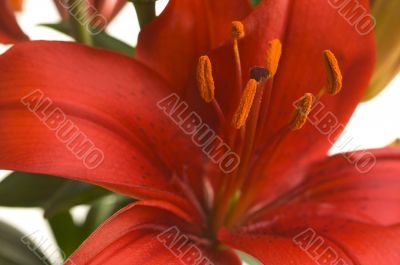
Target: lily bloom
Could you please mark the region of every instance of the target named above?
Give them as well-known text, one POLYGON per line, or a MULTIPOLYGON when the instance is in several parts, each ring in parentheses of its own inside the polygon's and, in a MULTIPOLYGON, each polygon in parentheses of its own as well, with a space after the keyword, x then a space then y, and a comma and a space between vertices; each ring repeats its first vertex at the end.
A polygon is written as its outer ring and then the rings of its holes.
MULTIPOLYGON (((23 0, 5 0, 0 2, 0 43, 9 44, 29 40, 17 23, 14 12, 21 11, 23 0)), ((126 0, 87 0, 87 9, 89 21, 91 24, 99 27, 105 26, 104 23, 110 23, 126 4, 126 0)), ((68 20, 69 18, 68 11, 66 7, 66 2, 62 0, 55 0, 54 3, 63 19, 68 20)))
MULTIPOLYGON (((171 0, 163 13, 143 29, 139 37, 136 59, 72 43, 54 42, 35 42, 19 44, 0 57, 0 151, 0 167, 5 169, 48 174, 89 182, 141 200, 121 210, 97 229, 65 263, 71 264, 242 264, 234 249, 248 253, 266 264, 322 264, 396 265, 400 259, 399 238, 400 205, 398 173, 399 149, 369 150, 376 160, 373 168, 364 171, 363 151, 327 157, 327 152, 344 127, 367 88, 374 64, 373 35, 361 35, 338 14, 327 1, 312 0, 308 1, 264 0, 254 11, 246 0, 197 1, 171 0), (220 153, 214 148, 218 143, 238 154, 241 161, 237 167, 221 170, 214 160, 220 153), (203 151, 201 146, 208 140, 197 133, 190 134, 200 118, 203 125, 220 136, 203 151)), ((359 2, 368 8, 368 0, 359 2)))
MULTIPOLYGON (((102 26, 104 22, 109 23, 113 20, 115 16, 119 13, 126 3, 126 0, 81 0, 86 2, 86 11, 88 12, 87 17, 91 19, 90 21, 93 25, 102 26), (100 21, 99 16, 103 16, 100 21)), ((67 5, 68 1, 62 0, 54 0, 54 4, 55 4, 60 14, 64 20, 68 20, 69 18, 68 10, 67 5)))
POLYGON ((0 43, 9 44, 17 42, 22 41, 28 40, 28 38, 21 29, 18 24, 16 20, 14 12, 21 10, 21 1, 17 0, 4 0, 0 2, 0 43))

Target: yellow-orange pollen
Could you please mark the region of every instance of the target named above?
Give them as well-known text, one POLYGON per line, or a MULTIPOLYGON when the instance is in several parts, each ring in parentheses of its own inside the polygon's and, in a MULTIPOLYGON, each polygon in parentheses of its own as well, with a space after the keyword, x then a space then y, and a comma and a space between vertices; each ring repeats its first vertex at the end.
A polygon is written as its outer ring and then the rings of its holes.
POLYGON ((289 125, 292 130, 298 130, 302 128, 306 122, 314 101, 314 96, 310 93, 306 93, 296 104, 296 108, 292 115, 289 125))
POLYGON ((342 76, 338 62, 334 54, 329 50, 325 50, 323 53, 324 62, 327 74, 327 78, 326 91, 329 95, 335 95, 339 93, 342 87, 342 76))
POLYGON ((232 36, 235 39, 241 39, 245 37, 245 33, 244 26, 241 21, 233 21, 231 30, 232 36))
POLYGON ((250 79, 247 84, 242 96, 238 107, 233 117, 232 122, 232 126, 237 129, 241 129, 240 128, 245 125, 247 119, 253 104, 254 97, 257 89, 257 81, 254 79, 250 79))
POLYGON ((268 42, 267 47, 266 67, 270 75, 270 77, 272 77, 276 74, 279 64, 280 59, 282 52, 282 46, 281 42, 277 39, 271 40, 273 41, 268 42))
POLYGON ((200 92, 201 97, 208 103, 210 103, 214 98, 215 85, 214 82, 212 74, 212 65, 210 60, 208 56, 201 56, 199 59, 197 69, 197 78, 198 88, 200 92))

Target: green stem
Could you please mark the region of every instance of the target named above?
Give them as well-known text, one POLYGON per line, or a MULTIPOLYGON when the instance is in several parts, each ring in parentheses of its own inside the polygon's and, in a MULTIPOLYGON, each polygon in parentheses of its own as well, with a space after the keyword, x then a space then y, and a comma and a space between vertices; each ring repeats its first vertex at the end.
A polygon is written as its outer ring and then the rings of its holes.
POLYGON ((74 37, 76 41, 87 45, 92 46, 93 42, 91 33, 90 28, 90 19, 88 16, 88 11, 87 2, 83 0, 69 0, 69 4, 70 24, 73 31, 74 37))
POLYGON ((156 0, 130 0, 133 4, 135 8, 140 26, 142 28, 156 17, 156 13, 155 6, 156 0))

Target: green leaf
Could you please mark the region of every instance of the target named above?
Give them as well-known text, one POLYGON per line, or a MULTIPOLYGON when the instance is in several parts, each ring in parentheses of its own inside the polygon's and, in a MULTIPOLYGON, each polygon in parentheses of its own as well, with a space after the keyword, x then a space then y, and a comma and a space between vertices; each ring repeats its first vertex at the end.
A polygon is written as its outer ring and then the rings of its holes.
POLYGON ((44 175, 18 172, 14 172, 5 178, 0 184, 0 205, 8 207, 42 207, 46 202, 55 192, 59 188, 68 181, 61 178, 44 175))
MULTIPOLYGON (((92 36, 93 38, 93 46, 95 47, 108 49, 125 55, 132 56, 133 56, 135 52, 135 48, 109 35, 105 32, 101 32, 101 33, 92 36)), ((64 23, 58 23, 54 24, 40 24, 43 26, 48 27, 73 37, 72 31, 68 25, 64 23)))
POLYGON ((67 210, 66 212, 60 213, 55 215, 48 220, 54 236, 57 242, 60 249, 60 255, 64 258, 69 257, 80 245, 84 241, 81 235, 79 226, 75 224, 71 214, 67 210))
POLYGON ((54 193, 52 197, 48 199, 47 203, 43 207, 45 211, 45 217, 48 218, 58 213, 66 211, 75 206, 90 203, 98 199, 111 193, 111 192, 100 187, 81 182, 75 181, 69 181, 58 189, 56 193, 54 193))
POLYGON ((263 263, 262 263, 257 259, 250 255, 246 253, 236 250, 236 251, 243 261, 247 263, 249 265, 263 265, 263 263))
POLYGON ((38 174, 15 172, 5 178, 0 184, 0 205, 8 207, 40 207, 45 209, 45 215, 48 217, 57 213, 68 210, 74 206, 91 202, 99 198, 110 194, 110 192, 102 188, 81 182, 77 181, 69 180, 58 177, 38 174))
POLYGON ((250 0, 253 6, 257 6, 261 1, 262 0, 250 0))
POLYGON ((36 265, 51 264, 47 262, 49 259, 41 252, 40 247, 30 240, 28 235, 26 236, 15 228, 7 224, 0 221, 0 265, 36 265))

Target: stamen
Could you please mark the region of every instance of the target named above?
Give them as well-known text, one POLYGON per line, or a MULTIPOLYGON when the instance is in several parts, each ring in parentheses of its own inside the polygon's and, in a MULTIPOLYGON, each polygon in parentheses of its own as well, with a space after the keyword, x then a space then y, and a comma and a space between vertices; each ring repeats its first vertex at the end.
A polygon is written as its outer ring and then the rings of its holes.
POLYGON ((254 79, 250 79, 247 84, 242 96, 238 107, 234 116, 233 115, 232 125, 234 128, 239 129, 245 124, 253 104, 254 97, 257 89, 257 81, 254 79))
POLYGON ((212 102, 214 98, 214 94, 215 88, 214 82, 212 74, 212 66, 209 57, 205 55, 206 56, 201 56, 199 59, 197 70, 197 76, 198 88, 200 92, 201 97, 208 103, 212 102))
POLYGON ((235 39, 241 39, 245 37, 244 25, 239 21, 233 21, 232 24, 232 30, 231 28, 232 33, 232 37, 235 39))
MULTIPOLYGON (((242 71, 241 61, 239 47, 239 39, 244 38, 245 32, 243 24, 239 21, 233 21, 231 31, 233 39, 233 50, 235 63, 236 77, 236 85, 234 89, 233 98, 233 102, 239 102, 240 95, 241 95, 243 90, 242 71)), ((235 145, 236 140, 237 136, 237 132, 233 126, 228 134, 229 138, 228 144, 235 145)), ((233 113, 234 109, 230 108, 228 117, 232 117, 236 114, 233 113)))
POLYGON ((240 54, 239 49, 238 40, 244 38, 245 34, 244 28, 243 24, 239 21, 233 21, 232 24, 232 30, 231 28, 232 36, 234 41, 233 44, 233 48, 236 67, 237 83, 237 96, 238 98, 243 88, 242 85, 242 72, 240 54))
POLYGON ((323 54, 324 61, 327 74, 327 78, 326 91, 329 95, 335 95, 339 93, 342 87, 342 76, 338 62, 334 54, 329 50, 325 50, 323 54))
POLYGON ((307 120, 307 118, 311 110, 312 105, 314 100, 314 96, 310 93, 306 93, 298 102, 296 105, 297 107, 295 111, 293 113, 290 121, 289 124, 290 127, 293 131, 301 129, 303 127, 307 120))
POLYGON ((266 67, 269 73, 271 78, 276 74, 279 64, 280 59, 282 52, 282 45, 280 41, 281 40, 275 39, 269 42, 268 41, 267 50, 266 67))

